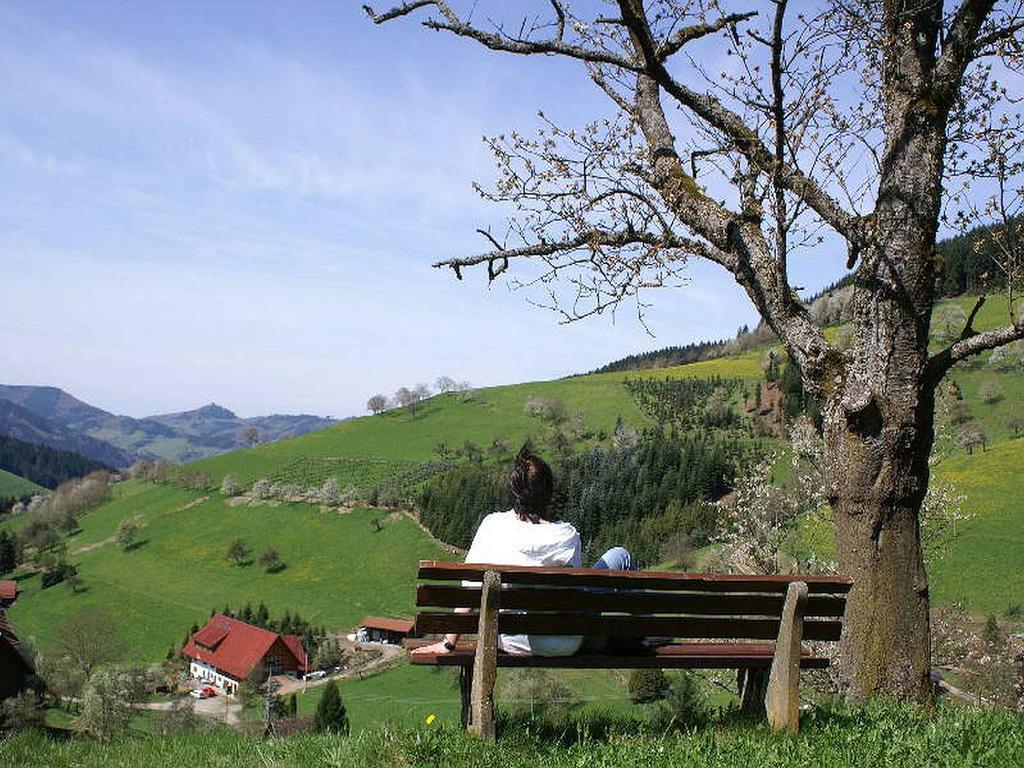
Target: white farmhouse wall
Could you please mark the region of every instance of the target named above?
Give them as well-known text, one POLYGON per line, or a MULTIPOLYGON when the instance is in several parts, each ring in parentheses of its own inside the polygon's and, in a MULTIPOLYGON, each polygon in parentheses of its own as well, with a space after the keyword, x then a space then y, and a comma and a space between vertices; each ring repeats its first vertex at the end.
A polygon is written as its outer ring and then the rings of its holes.
POLYGON ((197 660, 190 661, 190 676, 194 679, 210 684, 223 690, 229 693, 234 693, 237 688, 239 681, 221 672, 212 666, 197 660))

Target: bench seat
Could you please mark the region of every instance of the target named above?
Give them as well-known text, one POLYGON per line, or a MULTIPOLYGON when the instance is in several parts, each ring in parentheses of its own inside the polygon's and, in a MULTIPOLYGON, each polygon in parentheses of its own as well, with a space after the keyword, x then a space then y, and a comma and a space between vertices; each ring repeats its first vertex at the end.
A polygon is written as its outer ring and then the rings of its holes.
MULTIPOLYGON (((616 654, 580 652, 574 655, 560 657, 515 655, 499 652, 496 657, 497 667, 516 668, 614 669, 658 668, 663 669, 767 669, 771 667, 775 649, 775 643, 732 643, 692 642, 660 646, 641 653, 616 654)), ((412 664, 460 667, 471 667, 475 660, 476 642, 460 640, 454 652, 441 654, 418 654, 410 657, 412 664)), ((825 669, 830 665, 827 657, 813 656, 805 647, 801 653, 800 668, 805 669, 825 669)), ((404 646, 410 651, 437 641, 413 639, 405 641, 404 646)))

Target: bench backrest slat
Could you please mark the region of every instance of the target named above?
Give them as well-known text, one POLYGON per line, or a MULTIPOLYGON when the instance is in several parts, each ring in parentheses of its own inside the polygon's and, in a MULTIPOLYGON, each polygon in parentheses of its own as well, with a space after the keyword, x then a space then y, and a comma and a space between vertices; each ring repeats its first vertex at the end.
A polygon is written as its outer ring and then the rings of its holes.
POLYGON ((420 561, 419 578, 425 580, 449 581, 458 580, 480 581, 485 570, 500 571, 503 584, 522 584, 575 587, 598 587, 628 589, 664 589, 682 591, 778 593, 785 594, 791 581, 805 581, 811 594, 846 594, 852 585, 852 580, 834 576, 803 576, 777 575, 755 576, 720 574, 690 574, 667 572, 643 572, 600 570, 576 568, 538 568, 517 566, 420 561))
POLYGON ((792 582, 803 581, 809 586, 802 635, 809 640, 839 640, 850 580, 839 577, 770 575, 766 576, 635 572, 563 568, 543 568, 420 561, 419 578, 428 581, 417 586, 417 605, 423 609, 416 616, 416 630, 424 634, 474 634, 478 628, 481 591, 478 582, 487 569, 500 574, 498 627, 501 634, 556 635, 584 635, 598 637, 658 637, 731 640, 773 640, 777 637, 787 589, 792 582))
MULTIPOLYGON (((567 588, 541 588, 529 586, 503 587, 501 594, 501 608, 543 611, 569 611, 574 610, 638 614, 678 614, 720 616, 759 616, 778 617, 781 613, 785 597, 779 594, 744 594, 618 590, 609 592, 567 588)), ((480 603, 480 588, 440 584, 419 584, 417 590, 417 607, 476 609, 480 603)), ((845 610, 845 597, 826 595, 812 595, 808 598, 805 617, 842 617, 845 610)))
MULTIPOLYGON (((779 623, 778 619, 759 619, 700 617, 604 615, 600 616, 530 613, 500 613, 498 621, 499 632, 506 634, 555 635, 580 635, 614 637, 679 637, 709 639, 748 639, 773 640, 778 636, 779 623)), ((416 624, 417 631, 426 634, 443 634, 448 633, 471 634, 476 632, 479 619, 476 613, 424 612, 417 613, 416 624)), ((803 622, 803 637, 808 640, 839 640, 842 625, 840 621, 813 620, 803 622)))

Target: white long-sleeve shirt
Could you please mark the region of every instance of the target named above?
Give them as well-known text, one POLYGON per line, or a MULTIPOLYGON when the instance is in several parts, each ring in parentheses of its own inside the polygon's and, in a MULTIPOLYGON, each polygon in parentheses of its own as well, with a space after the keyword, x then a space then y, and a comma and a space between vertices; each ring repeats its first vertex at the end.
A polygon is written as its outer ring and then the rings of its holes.
MULTIPOLYGON (((514 510, 487 515, 480 524, 466 558, 466 563, 483 563, 524 566, 581 567, 581 547, 579 534, 573 525, 562 521, 533 523, 519 519, 514 510)), ((530 654, 542 656, 566 656, 574 654, 582 644, 582 636, 499 635, 500 648, 510 654, 530 654)))

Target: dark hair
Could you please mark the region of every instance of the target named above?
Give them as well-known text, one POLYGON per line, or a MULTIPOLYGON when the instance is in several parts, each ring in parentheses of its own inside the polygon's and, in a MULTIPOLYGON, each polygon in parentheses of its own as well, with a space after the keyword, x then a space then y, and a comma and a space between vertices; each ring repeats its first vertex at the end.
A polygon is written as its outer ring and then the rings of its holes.
POLYGON ((514 500, 514 510, 521 520, 539 524, 541 519, 548 519, 546 514, 553 492, 553 475, 547 463, 532 453, 529 441, 521 449, 515 459, 514 467, 508 478, 508 489, 514 500))

